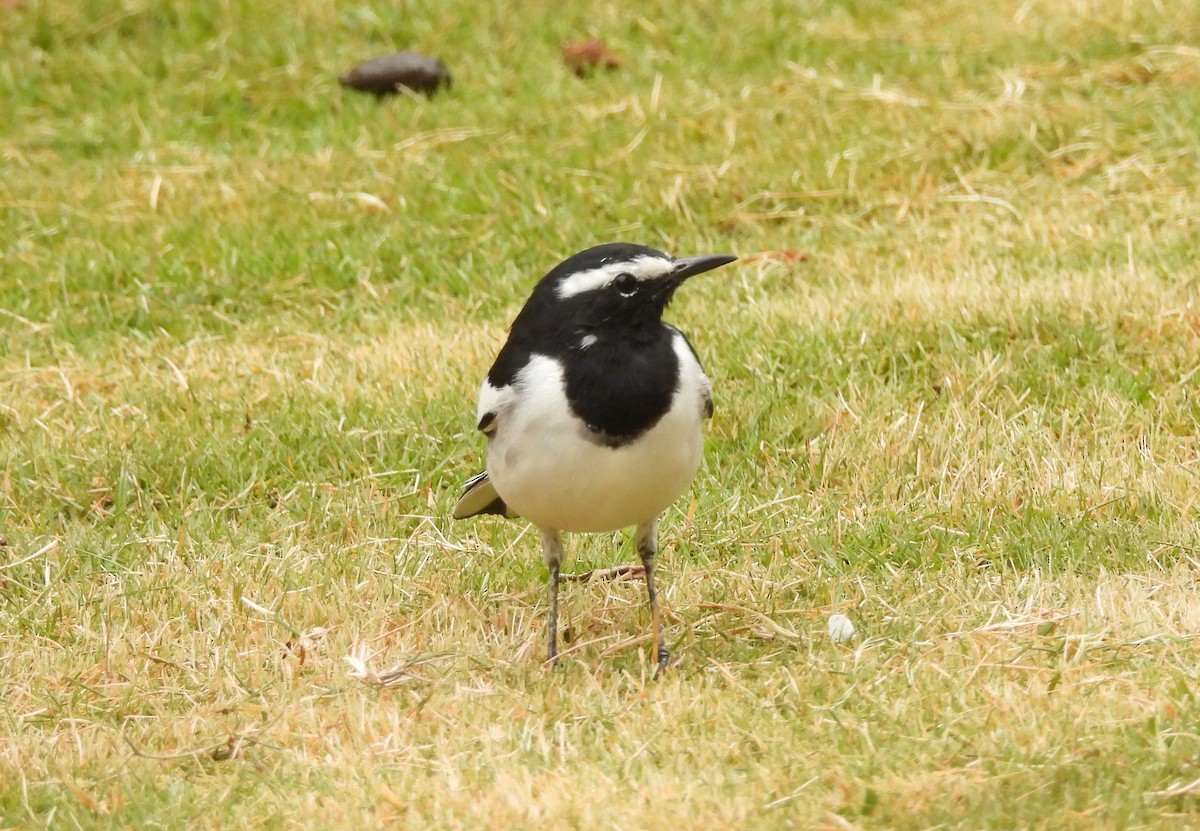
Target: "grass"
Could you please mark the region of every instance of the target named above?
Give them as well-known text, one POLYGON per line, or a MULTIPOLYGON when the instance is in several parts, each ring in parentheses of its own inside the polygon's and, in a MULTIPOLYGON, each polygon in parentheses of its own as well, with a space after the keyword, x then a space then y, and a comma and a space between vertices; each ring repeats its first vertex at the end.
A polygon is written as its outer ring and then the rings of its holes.
MULTIPOLYGON (((1200 11, 1184 3, 820 0, 742 3, 293 4, 285 15, 258 3, 26 2, 1 10, 0 248, 0 825, 13 828, 228 827, 1053 828, 1190 828, 1200 822, 1200 705, 1197 688, 1200 415, 1195 206, 1200 198, 1200 11), (569 252, 612 238, 646 242, 683 254, 736 251, 744 262, 690 285, 670 311, 704 357, 718 395, 704 472, 663 524, 662 590, 676 666, 652 680, 640 582, 570 584, 563 599, 571 650, 560 673, 543 670, 544 572, 534 541, 520 523, 448 520, 459 482, 479 467, 482 442, 471 423, 477 385, 533 280, 569 252), (444 57, 457 79, 449 95, 377 102, 339 90, 335 75, 367 56, 408 46, 444 57), (561 41, 602 36, 624 67, 581 83, 557 62, 561 41), (833 611, 854 619, 858 640, 835 646, 824 632, 833 611)), ((573 570, 631 560, 618 536, 573 539, 573 570)))

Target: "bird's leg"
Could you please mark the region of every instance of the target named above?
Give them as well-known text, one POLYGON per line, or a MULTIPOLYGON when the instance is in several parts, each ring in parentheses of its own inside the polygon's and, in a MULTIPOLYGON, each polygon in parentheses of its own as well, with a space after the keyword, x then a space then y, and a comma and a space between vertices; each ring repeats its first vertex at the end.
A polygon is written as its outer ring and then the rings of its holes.
POLYGON ((549 570, 549 610, 548 633, 548 656, 547 661, 550 666, 555 666, 557 661, 558 591, 560 579, 560 568, 563 556, 561 537, 557 531, 542 530, 541 540, 544 560, 549 570))
POLYGON ((648 599, 651 615, 653 637, 658 673, 665 671, 669 661, 669 652, 662 637, 659 607, 654 579, 653 562, 657 547, 657 518, 638 527, 636 531, 636 546, 644 568, 648 599))

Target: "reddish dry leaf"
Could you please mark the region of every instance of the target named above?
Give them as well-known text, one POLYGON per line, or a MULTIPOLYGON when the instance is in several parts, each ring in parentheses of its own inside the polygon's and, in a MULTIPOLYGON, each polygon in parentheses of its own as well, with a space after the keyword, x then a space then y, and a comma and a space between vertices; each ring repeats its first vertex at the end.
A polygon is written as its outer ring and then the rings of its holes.
POLYGON ((615 70, 621 66, 621 61, 609 51, 605 43, 600 40, 587 40, 564 44, 562 48, 562 58, 565 64, 579 77, 584 77, 596 69, 601 68, 608 70, 615 70))

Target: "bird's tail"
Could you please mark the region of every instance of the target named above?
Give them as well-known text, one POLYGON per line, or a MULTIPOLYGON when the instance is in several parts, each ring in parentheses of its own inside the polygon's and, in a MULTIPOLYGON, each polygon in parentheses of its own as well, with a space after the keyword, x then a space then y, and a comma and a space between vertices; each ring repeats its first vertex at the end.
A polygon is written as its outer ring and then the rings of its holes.
POLYGON ((506 505, 493 486, 486 470, 465 481, 463 493, 453 509, 452 515, 454 519, 462 519, 481 514, 494 514, 511 518, 518 517, 506 505))

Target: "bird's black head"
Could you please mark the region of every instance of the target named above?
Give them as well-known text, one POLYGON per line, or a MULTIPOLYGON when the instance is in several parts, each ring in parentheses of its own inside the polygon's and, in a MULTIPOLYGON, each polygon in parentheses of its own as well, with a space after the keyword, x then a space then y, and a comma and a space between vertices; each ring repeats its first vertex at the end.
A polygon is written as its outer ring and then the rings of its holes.
POLYGON ((676 258, 648 246, 626 243, 610 243, 588 249, 570 257, 551 270, 539 283, 527 306, 536 308, 539 314, 553 316, 560 325, 567 324, 573 332, 627 329, 635 330, 656 326, 676 289, 688 278, 737 260, 733 255, 715 255, 685 258, 676 258))

